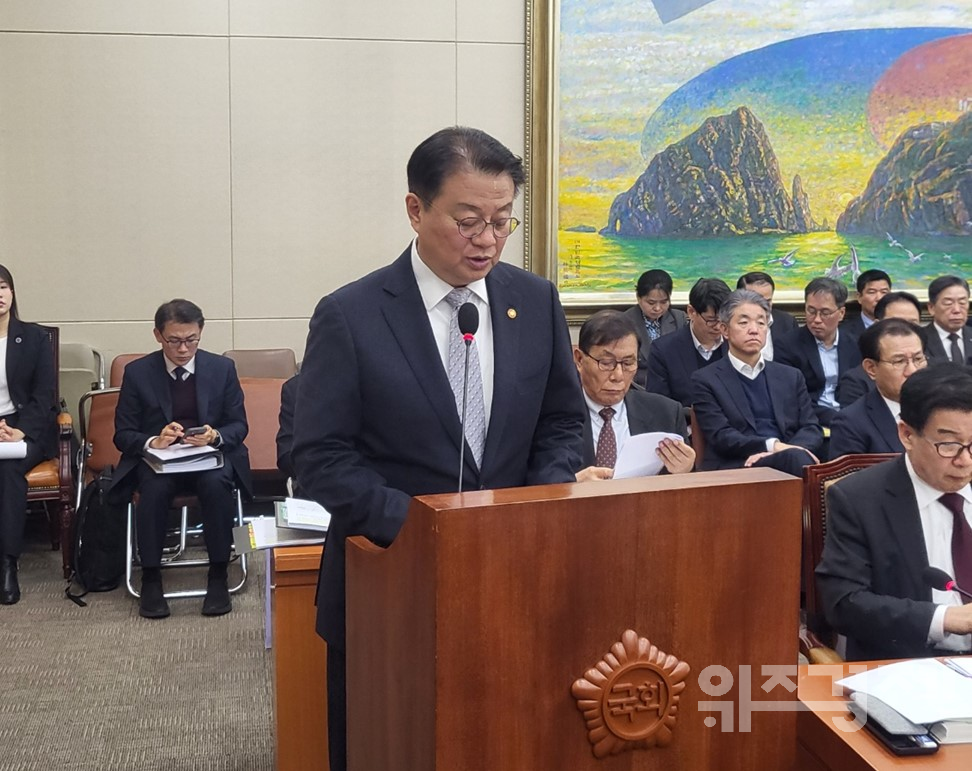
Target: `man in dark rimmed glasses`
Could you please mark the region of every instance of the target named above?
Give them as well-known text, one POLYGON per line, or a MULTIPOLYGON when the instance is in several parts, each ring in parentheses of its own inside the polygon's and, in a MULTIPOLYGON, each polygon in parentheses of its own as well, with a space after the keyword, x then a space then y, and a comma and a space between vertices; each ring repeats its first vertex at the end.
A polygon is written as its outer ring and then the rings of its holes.
POLYGON ((859 471, 833 484, 827 493, 828 521, 825 549, 816 573, 828 622, 847 639, 848 660, 930 656, 940 653, 969 653, 972 648, 972 604, 963 604, 960 593, 934 590, 923 579, 923 573, 930 565, 953 577, 968 592, 972 583, 972 369, 963 365, 941 362, 911 374, 901 388, 899 436, 905 452, 900 458, 859 471))
POLYGON ((408 162, 405 210, 416 237, 395 262, 323 298, 313 315, 298 388, 292 457, 303 495, 321 503, 332 514, 319 583, 317 629, 327 642, 329 753, 332 771, 345 769, 345 539, 359 534, 382 546, 390 545, 403 525, 412 496, 457 491, 461 452, 464 489, 488 489, 573 481, 580 464, 584 404, 573 363, 567 323, 552 283, 499 260, 518 223, 513 204, 524 181, 523 162, 493 137, 473 128, 444 128, 418 145, 408 162), (457 322, 458 308, 467 302, 477 307, 479 322, 470 350, 470 375, 465 379, 462 341, 457 322), (465 430, 460 426, 463 380, 469 385, 465 430))
POLYGON ((243 443, 248 431, 242 391, 232 359, 199 349, 205 321, 201 309, 189 300, 175 299, 160 306, 156 312, 154 334, 162 349, 127 364, 116 409, 114 443, 123 455, 113 479, 112 490, 128 493, 137 488, 136 529, 142 574, 139 613, 146 618, 166 618, 170 611, 164 596, 160 566, 170 503, 177 494, 193 493, 199 497, 205 541, 210 562, 206 596, 202 608, 203 615, 216 616, 232 611, 227 585, 227 568, 232 546, 232 528, 236 519, 235 485, 248 493, 251 487, 248 451, 243 443), (148 448, 163 449, 182 443, 193 446, 214 446, 222 452, 223 467, 188 473, 157 473, 141 459, 148 448))
MULTIPOLYGON (((686 421, 681 404, 672 399, 632 387, 638 364, 639 340, 637 328, 629 315, 615 310, 603 310, 594 314, 582 325, 574 357, 588 409, 584 429, 584 469, 578 473, 578 480, 611 478, 617 459, 629 437, 639 434, 658 432, 676 434, 685 439, 687 435, 686 421)), ((693 470, 696 452, 686 442, 664 438, 656 451, 667 473, 685 473, 693 470)))

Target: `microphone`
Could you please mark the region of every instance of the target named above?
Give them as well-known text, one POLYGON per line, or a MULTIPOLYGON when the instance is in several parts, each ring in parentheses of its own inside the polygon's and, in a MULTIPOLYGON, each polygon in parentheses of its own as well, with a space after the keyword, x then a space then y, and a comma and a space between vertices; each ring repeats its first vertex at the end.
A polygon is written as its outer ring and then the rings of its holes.
POLYGON ((968 599, 972 599, 972 594, 959 587, 955 580, 944 571, 936 567, 928 566, 922 571, 922 578, 925 583, 932 588, 942 591, 955 591, 962 595, 968 599))
POLYGON ((473 303, 467 302, 458 307, 458 328, 465 344, 462 406, 460 418, 460 450, 458 484, 458 492, 462 493, 462 486, 464 465, 465 435, 465 427, 467 406, 468 388, 469 351, 479 324, 479 313, 477 308, 473 303))

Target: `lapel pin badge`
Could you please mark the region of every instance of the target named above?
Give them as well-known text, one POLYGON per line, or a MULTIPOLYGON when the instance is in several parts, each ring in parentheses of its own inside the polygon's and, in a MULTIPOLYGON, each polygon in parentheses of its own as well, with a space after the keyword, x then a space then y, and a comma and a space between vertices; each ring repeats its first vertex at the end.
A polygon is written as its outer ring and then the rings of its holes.
POLYGON ((507 311, 507 315, 510 320, 514 319, 517 317, 517 313, 516 309, 511 307, 507 311))
POLYGON ((22 342, 22 338, 19 336, 15 338, 15 343, 19 344, 22 342))

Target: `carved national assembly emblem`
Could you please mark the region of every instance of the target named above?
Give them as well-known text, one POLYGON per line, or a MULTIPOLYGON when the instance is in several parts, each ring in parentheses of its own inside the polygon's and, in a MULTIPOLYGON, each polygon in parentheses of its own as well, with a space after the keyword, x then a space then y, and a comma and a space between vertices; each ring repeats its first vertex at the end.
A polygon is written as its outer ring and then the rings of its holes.
POLYGON ((571 691, 585 720, 594 756, 600 758, 626 751, 667 745, 672 741, 680 693, 685 689, 685 680, 691 670, 687 663, 663 652, 632 630, 627 630, 595 667, 573 683, 571 691))

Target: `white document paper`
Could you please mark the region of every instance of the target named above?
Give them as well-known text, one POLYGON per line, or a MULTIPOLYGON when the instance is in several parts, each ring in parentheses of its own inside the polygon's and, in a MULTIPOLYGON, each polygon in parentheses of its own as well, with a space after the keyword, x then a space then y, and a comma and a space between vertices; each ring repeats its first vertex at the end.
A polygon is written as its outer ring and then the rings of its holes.
POLYGON ((282 528, 278 528, 274 517, 258 517, 243 525, 233 528, 234 543, 237 553, 243 554, 258 550, 283 546, 294 546, 322 544, 325 539, 325 533, 314 531, 282 528))
POLYGON ((927 724, 948 720, 964 720, 972 718, 972 678, 961 675, 933 658, 908 660, 883 666, 844 678, 837 683, 851 690, 875 696, 914 723, 927 724))
POLYGON ((275 501, 276 520, 279 527, 300 528, 327 531, 331 517, 330 513, 316 502, 304 499, 294 498, 287 498, 283 501, 275 501))
POLYGON ((663 462, 656 452, 659 443, 666 438, 684 442, 684 438, 677 434, 662 432, 653 432, 633 435, 626 440, 618 456, 614 472, 614 479, 622 479, 657 475, 664 467, 663 462))
POLYGON ((218 452, 217 448, 209 445, 201 446, 196 446, 185 444, 173 444, 166 448, 160 449, 151 448, 151 447, 146 448, 146 453, 158 460, 164 462, 179 461, 193 456, 209 454, 218 452))
POLYGON ((26 457, 27 448, 25 440, 8 442, 0 442, 0 460, 15 459, 21 459, 26 457))

